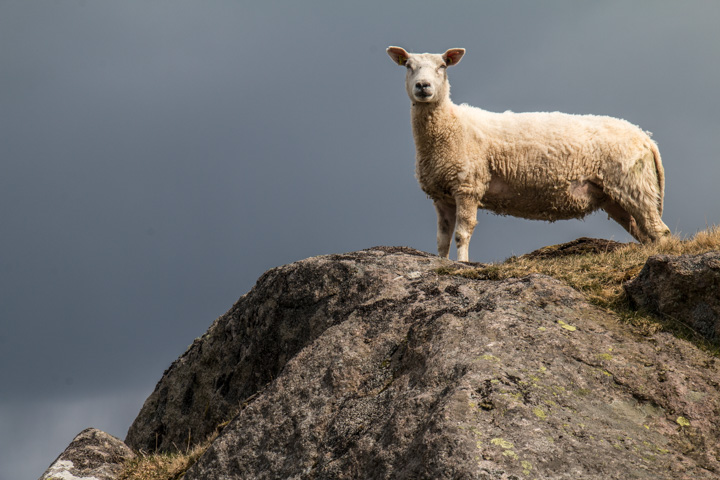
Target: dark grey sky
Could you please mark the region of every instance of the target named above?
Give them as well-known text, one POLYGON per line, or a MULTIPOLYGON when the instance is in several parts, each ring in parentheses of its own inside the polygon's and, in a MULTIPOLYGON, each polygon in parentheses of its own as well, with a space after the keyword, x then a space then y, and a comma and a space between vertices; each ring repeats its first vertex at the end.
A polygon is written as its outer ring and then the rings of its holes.
MULTIPOLYGON (((269 268, 314 255, 355 250, 378 245, 405 245, 435 251, 435 211, 414 180, 414 156, 403 70, 393 65, 383 50, 394 44, 416 52, 439 52, 452 47, 468 48, 462 64, 450 71, 454 100, 497 111, 555 110, 620 116, 653 132, 662 154, 667 176, 665 223, 686 236, 720 221, 719 159, 720 141, 720 3, 713 1, 536 1, 350 2, 135 0, 0 0, 0 443, 0 480, 36 479, 78 431, 93 425, 121 438, 165 368, 269 268)), ((544 223, 481 214, 470 249, 471 261, 490 261, 583 236, 630 240, 621 228, 598 213, 583 221, 544 223)))

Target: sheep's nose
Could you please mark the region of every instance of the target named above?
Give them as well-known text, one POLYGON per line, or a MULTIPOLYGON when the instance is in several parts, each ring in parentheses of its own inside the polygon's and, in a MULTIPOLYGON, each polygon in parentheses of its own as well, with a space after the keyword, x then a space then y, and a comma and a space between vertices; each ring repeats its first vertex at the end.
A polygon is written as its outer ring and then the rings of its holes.
POLYGON ((428 82, 418 82, 415 84, 415 88, 419 90, 423 90, 431 87, 431 84, 428 82))

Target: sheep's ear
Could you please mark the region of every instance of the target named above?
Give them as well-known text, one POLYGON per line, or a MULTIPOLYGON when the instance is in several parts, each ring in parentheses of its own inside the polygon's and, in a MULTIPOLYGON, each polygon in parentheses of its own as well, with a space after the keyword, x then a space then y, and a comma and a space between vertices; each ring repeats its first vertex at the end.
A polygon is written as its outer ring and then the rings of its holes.
POLYGON ((404 66, 409 58, 410 54, 404 49, 400 47, 391 46, 386 49, 389 56, 400 66, 404 66))
POLYGON ((446 51, 443 55, 443 59, 448 66, 455 65, 460 62, 461 58, 465 55, 465 48, 453 48, 455 49, 450 49, 446 51))

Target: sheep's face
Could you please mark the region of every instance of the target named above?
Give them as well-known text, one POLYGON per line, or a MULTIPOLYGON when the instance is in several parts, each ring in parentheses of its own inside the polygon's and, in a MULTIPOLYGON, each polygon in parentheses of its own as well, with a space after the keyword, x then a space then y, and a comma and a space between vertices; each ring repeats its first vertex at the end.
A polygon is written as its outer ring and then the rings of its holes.
POLYGON ((410 54, 400 47, 389 47, 387 52, 398 65, 405 66, 407 70, 406 77, 406 90, 412 102, 417 103, 435 103, 449 98, 449 84, 446 70, 448 66, 458 64, 464 53, 465 49, 452 49, 443 54, 410 54))
POLYGON ((405 64, 407 70, 406 77, 406 90, 412 102, 432 103, 449 96, 449 85, 447 75, 447 65, 443 60, 441 55, 433 54, 422 54, 418 55, 412 55, 405 64))

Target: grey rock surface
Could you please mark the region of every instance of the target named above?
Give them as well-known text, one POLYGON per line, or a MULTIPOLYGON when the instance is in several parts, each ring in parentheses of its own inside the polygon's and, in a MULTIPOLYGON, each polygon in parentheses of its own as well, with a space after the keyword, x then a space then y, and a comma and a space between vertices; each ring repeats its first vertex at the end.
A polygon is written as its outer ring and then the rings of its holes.
POLYGON ((278 376, 288 360, 314 341, 331 326, 342 323, 354 312, 368 308, 366 303, 379 302, 386 296, 385 303, 392 303, 394 288, 401 280, 403 274, 415 275, 440 264, 436 257, 412 249, 393 248, 353 254, 320 256, 272 269, 261 276, 252 290, 239 299, 229 311, 214 322, 202 338, 197 339, 179 359, 166 371, 130 428, 125 441, 132 448, 146 452, 169 451, 200 442, 213 433, 217 425, 232 418, 242 405, 278 376), (387 256, 392 251, 405 253, 387 256))
POLYGON ((40 480, 113 480, 117 478, 126 461, 135 457, 135 453, 120 440, 100 430, 89 428, 78 434, 62 454, 53 463, 40 478, 40 480))
POLYGON ((720 252, 716 251, 698 255, 681 255, 677 256, 661 255, 650 257, 637 277, 625 285, 625 290, 632 303, 658 315, 671 317, 686 324, 699 334, 711 341, 720 341, 720 252))
POLYGON ((475 280, 442 274, 442 270, 459 264, 411 249, 379 247, 360 252, 311 258, 269 271, 166 372, 130 430, 127 443, 150 450, 156 442, 163 448, 204 437, 222 420, 235 416, 186 476, 186 480, 259 478, 328 479, 362 478, 493 479, 547 478, 558 479, 719 479, 720 367, 713 358, 669 334, 636 338, 612 315, 588 304, 578 292, 553 279, 539 275, 501 281, 475 280))

